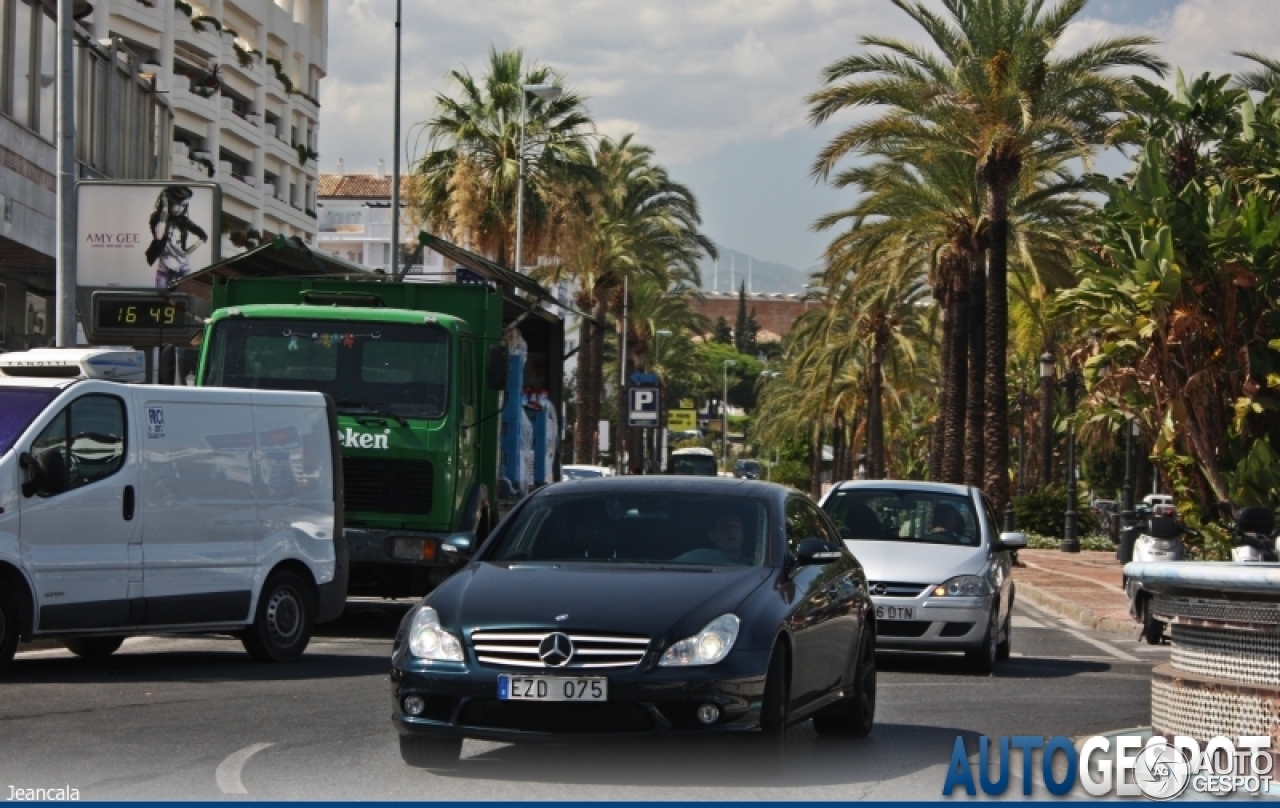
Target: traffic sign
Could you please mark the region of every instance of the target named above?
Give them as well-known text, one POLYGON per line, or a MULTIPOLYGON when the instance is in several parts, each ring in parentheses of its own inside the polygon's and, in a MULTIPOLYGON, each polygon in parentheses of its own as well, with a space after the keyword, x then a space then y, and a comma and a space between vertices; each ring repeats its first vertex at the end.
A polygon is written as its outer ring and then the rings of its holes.
POLYGON ((628 425, 634 427, 655 427, 660 425, 660 387, 641 387, 637 386, 628 388, 628 425))
POLYGON ((667 429, 676 432, 687 432, 697 430, 697 414, 695 409, 676 409, 674 410, 669 410, 667 414, 667 429))

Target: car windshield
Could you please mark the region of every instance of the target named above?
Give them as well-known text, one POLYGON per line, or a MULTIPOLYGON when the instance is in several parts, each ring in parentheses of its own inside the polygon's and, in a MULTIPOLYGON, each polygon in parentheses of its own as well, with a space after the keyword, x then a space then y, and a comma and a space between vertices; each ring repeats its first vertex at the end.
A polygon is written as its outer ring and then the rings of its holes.
POLYGON ((58 394, 61 390, 45 388, 2 388, 0 392, 0 455, 7 453, 12 447, 17 439, 36 417, 58 394))
POLYGON ((579 479, 596 478, 604 476, 602 471, 597 469, 573 468, 566 467, 562 469, 562 475, 564 479, 569 480, 579 479))
POLYGON ((767 556, 768 519, 764 502, 750 498, 711 494, 617 490, 570 494, 548 494, 537 497, 520 510, 485 554, 483 560, 493 562, 545 561, 563 563, 593 563, 606 562, 714 566, 729 565, 762 566, 767 556))
POLYGON ((205 385, 276 390, 314 391, 329 394, 338 404, 339 412, 383 414, 411 418, 439 418, 445 414, 448 390, 448 331, 435 324, 414 325, 381 323, 238 318, 217 323, 213 336, 205 385))
POLYGON ((717 465, 714 457, 703 455, 672 455, 671 460, 672 473, 678 475, 703 476, 717 476, 717 465))
POLYGON ((739 468, 744 471, 753 472, 758 472, 762 470, 762 466, 758 461, 750 460, 743 461, 739 461, 739 468))
POLYGON ((856 489, 836 489, 822 506, 836 523, 842 535, 848 539, 970 546, 981 544, 981 533, 972 500, 965 496, 923 491, 881 488, 856 489))

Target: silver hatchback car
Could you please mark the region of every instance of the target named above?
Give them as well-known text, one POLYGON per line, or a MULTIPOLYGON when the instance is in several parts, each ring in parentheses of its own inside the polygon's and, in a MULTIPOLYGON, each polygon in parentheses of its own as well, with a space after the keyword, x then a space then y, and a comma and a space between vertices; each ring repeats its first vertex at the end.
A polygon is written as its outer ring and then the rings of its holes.
POLYGON ((875 480, 837 483, 823 500, 822 507, 836 523, 849 548, 864 566, 875 610, 877 648, 934 651, 963 651, 972 668, 986 673, 1010 654, 1014 587, 1011 577, 1011 551, 1027 546, 1025 534, 998 532, 998 520, 988 500, 978 489, 966 486, 912 481, 875 480))

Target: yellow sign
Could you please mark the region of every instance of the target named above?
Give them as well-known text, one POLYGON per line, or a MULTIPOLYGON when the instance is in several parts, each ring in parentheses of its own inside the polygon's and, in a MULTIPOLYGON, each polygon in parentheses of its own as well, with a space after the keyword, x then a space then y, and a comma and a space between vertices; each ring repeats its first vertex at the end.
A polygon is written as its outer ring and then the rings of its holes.
POLYGON ((690 398, 681 398, 680 408, 690 410, 696 409, 696 405, 694 400, 690 398))
POLYGON ((674 409, 667 412, 667 428, 672 431, 679 432, 691 431, 696 430, 697 426, 696 411, 692 409, 674 409))

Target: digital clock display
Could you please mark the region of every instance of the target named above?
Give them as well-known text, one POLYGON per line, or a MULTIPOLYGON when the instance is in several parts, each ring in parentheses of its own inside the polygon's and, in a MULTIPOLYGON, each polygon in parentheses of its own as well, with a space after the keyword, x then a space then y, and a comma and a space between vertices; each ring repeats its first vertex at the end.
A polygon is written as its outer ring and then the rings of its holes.
POLYGON ((142 296, 103 296, 96 299, 96 325, 99 330, 116 330, 182 328, 190 327, 186 313, 186 299, 142 296))

